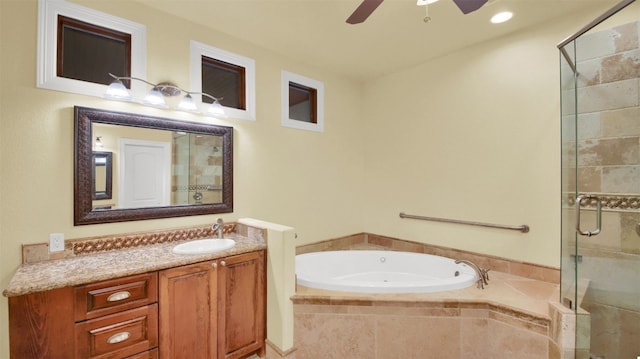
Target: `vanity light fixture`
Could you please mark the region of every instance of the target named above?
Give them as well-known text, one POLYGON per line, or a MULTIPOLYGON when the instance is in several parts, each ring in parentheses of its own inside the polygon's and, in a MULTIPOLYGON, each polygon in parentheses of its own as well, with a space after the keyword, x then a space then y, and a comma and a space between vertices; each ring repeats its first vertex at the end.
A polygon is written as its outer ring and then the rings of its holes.
POLYGON ((124 101, 137 101, 123 84, 122 80, 134 80, 143 82, 153 87, 149 93, 139 102, 145 105, 160 108, 169 108, 165 100, 166 97, 174 97, 184 93, 186 94, 175 108, 182 111, 197 113, 220 118, 227 118, 223 107, 220 103, 221 98, 217 98, 206 93, 186 91, 171 83, 164 83, 154 84, 143 79, 132 77, 121 77, 108 73, 114 80, 109 86, 104 96, 106 98, 124 101), (210 98, 214 102, 205 110, 201 111, 191 96, 192 95, 200 95, 210 98))
POLYGON ((102 136, 97 136, 95 142, 95 147, 99 149, 103 147, 103 143, 101 139, 102 136))

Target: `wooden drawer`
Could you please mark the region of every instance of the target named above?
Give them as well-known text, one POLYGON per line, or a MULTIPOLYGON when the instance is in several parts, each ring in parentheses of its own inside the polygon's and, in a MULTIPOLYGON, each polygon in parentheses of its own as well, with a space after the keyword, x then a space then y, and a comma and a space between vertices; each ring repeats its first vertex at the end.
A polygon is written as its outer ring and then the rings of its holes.
POLYGON ((158 342, 158 328, 157 304, 134 309, 75 324, 76 352, 76 358, 125 358, 148 350, 157 346, 158 342))
POLYGON ((75 303, 74 308, 76 322, 94 318, 141 306, 157 302, 157 273, 154 272, 99 282, 75 287, 74 292, 75 303))
POLYGON ((130 356, 125 359, 157 359, 158 357, 158 352, 157 348, 152 350, 130 356))

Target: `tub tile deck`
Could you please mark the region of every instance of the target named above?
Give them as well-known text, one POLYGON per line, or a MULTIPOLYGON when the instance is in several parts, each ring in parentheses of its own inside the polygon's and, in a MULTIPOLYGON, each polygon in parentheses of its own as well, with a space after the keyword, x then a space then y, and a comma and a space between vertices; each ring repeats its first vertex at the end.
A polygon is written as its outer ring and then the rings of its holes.
POLYGON ((494 306, 542 319, 549 320, 549 301, 557 301, 559 297, 559 286, 552 283, 526 278, 500 272, 491 272, 491 278, 484 290, 478 289, 473 285, 464 289, 434 293, 421 293, 399 294, 392 293, 376 294, 331 291, 298 286, 295 295, 292 299, 295 304, 342 304, 375 305, 396 303, 411 304, 421 303, 420 307, 429 303, 444 306, 468 307, 474 304, 494 306))
POLYGON ((491 280, 484 290, 478 289, 473 285, 464 289, 434 293, 390 294, 377 294, 330 291, 298 286, 296 293, 292 298, 294 304, 296 359, 317 359, 319 352, 324 359, 416 358, 441 358, 456 359, 481 358, 504 359, 533 359, 548 358, 553 347, 550 342, 551 324, 549 301, 557 301, 559 294, 559 285, 500 272, 491 272, 491 280), (327 343, 332 343, 332 352, 326 352, 327 343), (341 328, 341 335, 335 335, 335 328, 341 328))

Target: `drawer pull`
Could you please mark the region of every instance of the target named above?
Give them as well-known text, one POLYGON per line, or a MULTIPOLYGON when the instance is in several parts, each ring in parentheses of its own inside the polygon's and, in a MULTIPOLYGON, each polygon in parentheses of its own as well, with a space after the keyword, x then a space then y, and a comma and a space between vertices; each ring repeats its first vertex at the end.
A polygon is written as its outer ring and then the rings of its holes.
POLYGON ((107 301, 110 302, 114 302, 124 300, 130 297, 131 295, 132 294, 128 291, 121 291, 112 294, 108 296, 107 301))
POLYGON ((127 340, 132 335, 128 332, 120 332, 122 333, 118 333, 111 336, 107 341, 110 344, 116 344, 127 340))
POLYGON ((221 261, 221 264, 223 267, 226 266, 226 262, 224 261, 225 260, 221 261))

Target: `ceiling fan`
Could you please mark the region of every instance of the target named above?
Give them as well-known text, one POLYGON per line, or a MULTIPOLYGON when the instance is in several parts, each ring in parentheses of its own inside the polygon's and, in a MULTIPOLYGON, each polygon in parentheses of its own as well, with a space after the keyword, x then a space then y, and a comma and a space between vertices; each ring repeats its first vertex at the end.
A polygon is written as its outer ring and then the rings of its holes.
MULTIPOLYGON (((364 22, 375 10, 384 0, 364 0, 349 17, 346 22, 350 24, 356 24, 364 22)), ((453 0, 454 2, 464 14, 467 14, 477 10, 489 1, 487 0, 453 0)))

